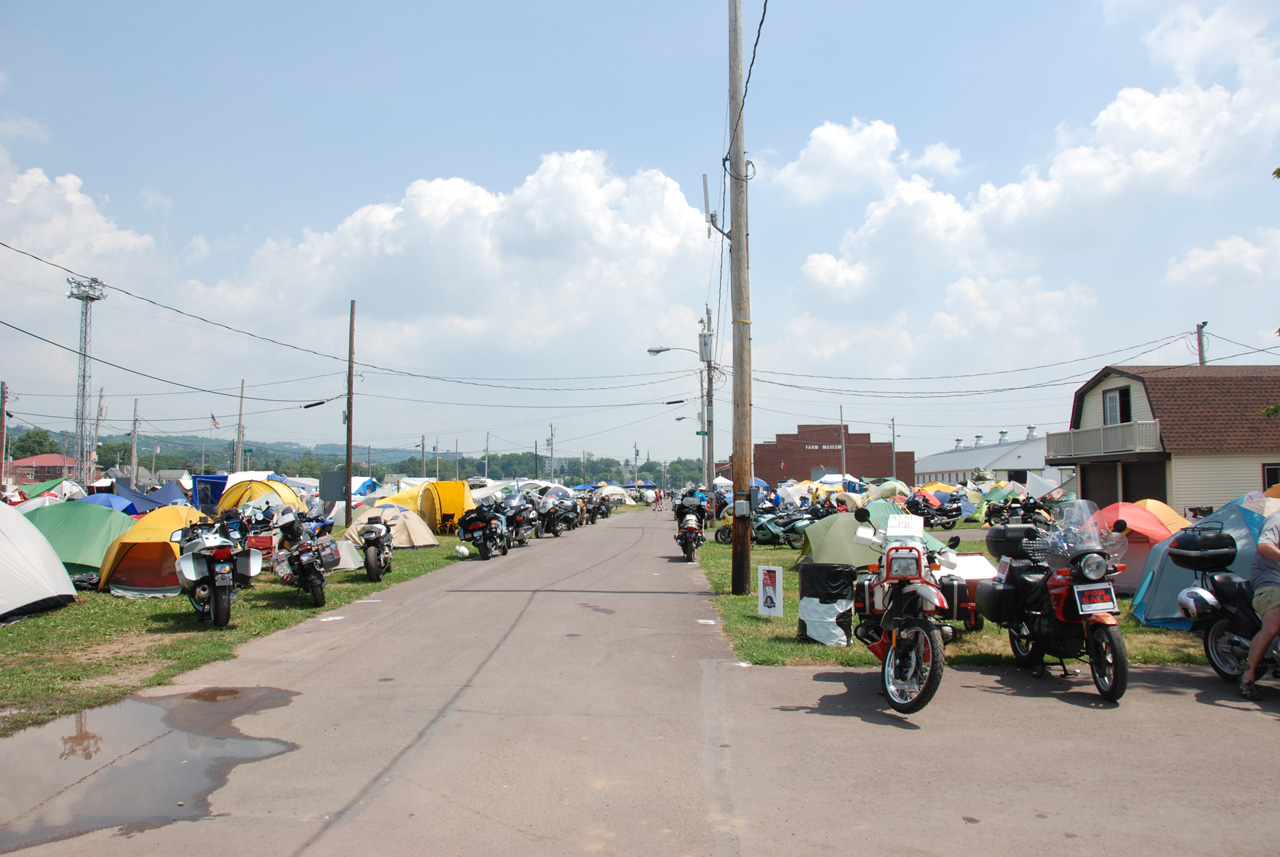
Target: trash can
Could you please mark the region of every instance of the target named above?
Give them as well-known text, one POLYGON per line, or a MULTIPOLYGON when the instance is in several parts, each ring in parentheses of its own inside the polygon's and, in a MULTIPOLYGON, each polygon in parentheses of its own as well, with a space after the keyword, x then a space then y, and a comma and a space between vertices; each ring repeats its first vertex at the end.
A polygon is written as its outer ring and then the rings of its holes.
POLYGON ((799 574, 799 600, 797 641, 819 643, 829 646, 847 646, 852 638, 853 587, 857 569, 852 565, 828 563, 803 563, 798 566, 799 574))

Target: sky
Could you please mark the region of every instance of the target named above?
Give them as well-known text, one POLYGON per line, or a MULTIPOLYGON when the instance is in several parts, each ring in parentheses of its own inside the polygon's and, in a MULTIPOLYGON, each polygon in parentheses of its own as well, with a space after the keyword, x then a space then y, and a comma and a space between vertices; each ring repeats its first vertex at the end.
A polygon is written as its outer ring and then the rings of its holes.
MULTIPOLYGON (((554 433, 556 457, 698 458, 699 367, 696 340, 708 307, 716 337, 715 453, 723 461, 732 447, 732 347, 728 243, 705 224, 702 175, 720 223, 728 227, 728 3, 722 2, 371 2, 0 4, 0 243, 0 369, 16 424, 74 432, 80 303, 66 298, 68 273, 105 282, 107 298, 92 305, 92 391, 103 393, 103 435, 129 431, 137 399, 141 433, 232 439, 245 383, 244 426, 250 442, 341 443, 352 301, 355 305, 354 445, 374 449, 437 447, 472 455, 540 449, 554 433)), ((1280 8, 1263 0, 1113 0, 1052 4, 742 0, 744 64, 751 63, 743 120, 748 161, 753 440, 760 442, 804 424, 845 422, 854 430, 924 456, 1008 430, 1012 439, 1067 428, 1073 392, 1106 364, 1192 364, 1201 321, 1210 362, 1274 364, 1280 354, 1280 181, 1280 8)))

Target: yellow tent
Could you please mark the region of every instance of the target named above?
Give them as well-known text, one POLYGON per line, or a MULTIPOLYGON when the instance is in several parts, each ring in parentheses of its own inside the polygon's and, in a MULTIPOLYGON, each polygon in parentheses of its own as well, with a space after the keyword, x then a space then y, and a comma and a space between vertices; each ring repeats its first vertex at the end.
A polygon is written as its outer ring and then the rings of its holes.
POLYGON ((959 489, 955 486, 950 485, 937 481, 933 481, 921 487, 924 492, 931 494, 937 491, 943 491, 952 493, 959 489))
POLYGON ((149 594, 176 594, 180 589, 174 563, 179 555, 179 546, 169 541, 173 532, 197 521, 208 521, 208 517, 193 507, 183 505, 160 507, 145 515, 128 531, 115 539, 108 549, 99 570, 99 590, 110 587, 113 591, 138 592, 149 594))
POLYGON ((265 497, 270 498, 278 498, 280 504, 301 511, 306 508, 291 487, 274 480, 247 480, 235 484, 224 492, 217 506, 218 514, 228 509, 237 508, 251 501, 265 497))
POLYGON ((467 481, 446 481, 442 482, 425 482, 382 499, 377 503, 399 505, 416 511, 434 533, 447 533, 455 529, 457 520, 468 510, 476 507, 467 481))
POLYGON ((1162 524, 1166 526, 1172 534, 1184 529, 1191 526, 1191 522, 1187 520, 1163 502, 1152 499, 1144 499, 1136 501, 1135 505, 1144 508, 1158 518, 1162 524))
POLYGON ((1280 498, 1280 483, 1269 487, 1264 493, 1265 496, 1273 498, 1280 498))

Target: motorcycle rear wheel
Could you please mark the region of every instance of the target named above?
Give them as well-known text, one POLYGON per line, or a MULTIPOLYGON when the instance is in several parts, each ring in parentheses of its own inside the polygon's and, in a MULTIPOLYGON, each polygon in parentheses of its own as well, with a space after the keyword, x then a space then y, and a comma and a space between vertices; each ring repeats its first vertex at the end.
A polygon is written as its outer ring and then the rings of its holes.
POLYGON ((942 529, 947 530, 953 529, 956 525, 958 521, 952 520, 951 521, 939 523, 942 529))
POLYGON ((906 714, 918 711, 929 703, 939 687, 945 667, 944 647, 941 633, 932 623, 920 618, 910 618, 904 622, 897 635, 897 643, 886 650, 882 670, 882 682, 887 701, 895 711, 906 714), (899 658, 909 658, 905 679, 900 680, 895 677, 899 658))
POLYGON ((479 537, 476 542, 479 552, 480 558, 485 561, 489 560, 491 555, 491 551, 488 539, 484 537, 479 537))
POLYGON ((718 544, 731 544, 732 540, 732 531, 731 527, 721 525, 715 532, 715 539, 718 544))
POLYGON ((1009 629, 1009 640, 1014 660, 1018 666, 1027 667, 1036 667, 1044 661, 1044 654, 1040 645, 1029 638, 1020 634, 1017 630, 1009 629))
POLYGON ((226 586, 212 586, 210 592, 212 621, 215 627, 224 627, 229 623, 231 603, 231 588, 226 586))
POLYGON ((1247 658, 1241 659, 1232 650, 1232 638, 1238 636, 1231 632, 1229 620, 1221 618, 1205 631, 1203 643, 1206 657, 1210 665, 1219 676, 1230 683, 1236 683, 1247 666, 1247 658))
POLYGON ((510 546, 510 542, 508 537, 504 535, 499 542, 499 553, 504 556, 508 555, 510 546))
POLYGON ((379 549, 375 547, 366 547, 364 551, 364 565, 368 579, 372 582, 380 582, 383 574, 379 549))
POLYGON ((802 548, 804 543, 804 536, 800 533, 789 532, 784 536, 786 545, 792 549, 798 550, 802 548))
POLYGON ((323 607, 326 602, 326 598, 323 577, 318 573, 309 578, 307 584, 314 607, 323 607))
POLYGON ((1091 673, 1099 694, 1108 701, 1116 702, 1123 696, 1127 688, 1128 674, 1127 652, 1123 637, 1117 626, 1096 624, 1089 631, 1089 654, 1091 673))

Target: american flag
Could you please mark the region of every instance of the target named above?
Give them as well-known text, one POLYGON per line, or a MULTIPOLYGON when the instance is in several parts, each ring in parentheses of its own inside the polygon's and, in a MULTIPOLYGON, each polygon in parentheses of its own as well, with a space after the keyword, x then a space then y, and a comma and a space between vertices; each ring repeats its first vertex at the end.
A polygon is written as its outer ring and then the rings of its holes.
POLYGON ((211 420, 213 429, 219 429, 222 427, 218 421, 215 416, 211 413, 211 420))

